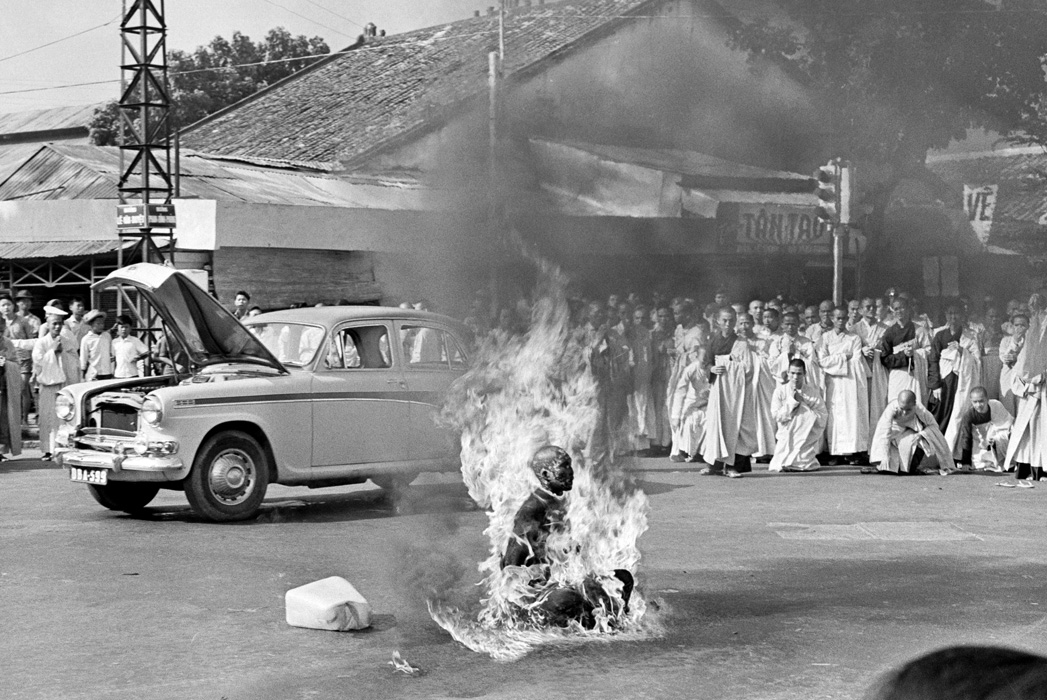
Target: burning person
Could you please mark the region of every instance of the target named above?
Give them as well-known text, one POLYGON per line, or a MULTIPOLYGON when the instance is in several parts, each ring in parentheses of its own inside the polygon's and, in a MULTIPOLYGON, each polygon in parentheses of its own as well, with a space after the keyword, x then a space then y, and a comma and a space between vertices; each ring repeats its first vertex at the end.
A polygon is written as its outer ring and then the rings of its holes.
POLYGON ((539 485, 518 510, 514 519, 512 533, 501 561, 501 567, 536 567, 529 572, 539 574, 528 583, 541 590, 530 613, 538 618, 538 623, 562 627, 575 620, 588 630, 595 626, 594 612, 601 607, 610 615, 628 611, 628 603, 633 587, 633 576, 624 569, 614 569, 613 578, 622 586, 617 600, 608 593, 598 575, 590 573, 578 587, 549 584, 551 561, 547 547, 550 533, 566 528, 565 492, 572 490, 574 475, 570 456, 561 448, 552 445, 540 448, 531 459, 529 466, 538 479, 539 485))

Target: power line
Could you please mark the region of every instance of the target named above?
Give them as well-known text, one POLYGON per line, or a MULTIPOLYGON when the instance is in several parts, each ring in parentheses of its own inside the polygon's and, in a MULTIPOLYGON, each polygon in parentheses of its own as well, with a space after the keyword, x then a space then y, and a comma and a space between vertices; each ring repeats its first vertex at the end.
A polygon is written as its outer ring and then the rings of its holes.
POLYGON ((310 22, 348 38, 353 38, 351 35, 347 34, 299 13, 272 0, 263 0, 267 3, 292 14, 300 18, 310 22))
POLYGON ((14 54, 0 58, 0 62, 3 62, 63 42, 76 37, 96 30, 107 26, 120 19, 121 15, 119 14, 112 19, 104 23, 81 31, 36 47, 14 54))
POLYGON ((318 3, 313 0, 305 0, 315 6, 333 15, 351 23, 359 27, 364 28, 364 25, 361 24, 350 18, 335 12, 324 6, 318 3))

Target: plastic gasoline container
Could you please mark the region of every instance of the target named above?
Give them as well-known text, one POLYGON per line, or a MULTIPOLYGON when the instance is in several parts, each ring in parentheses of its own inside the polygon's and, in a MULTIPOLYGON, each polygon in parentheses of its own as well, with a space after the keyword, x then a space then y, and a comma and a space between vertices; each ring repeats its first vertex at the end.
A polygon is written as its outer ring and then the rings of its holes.
POLYGON ((346 580, 340 577, 333 576, 292 589, 285 594, 286 620, 289 625, 306 628, 341 631, 363 629, 370 626, 370 606, 360 593, 346 580))

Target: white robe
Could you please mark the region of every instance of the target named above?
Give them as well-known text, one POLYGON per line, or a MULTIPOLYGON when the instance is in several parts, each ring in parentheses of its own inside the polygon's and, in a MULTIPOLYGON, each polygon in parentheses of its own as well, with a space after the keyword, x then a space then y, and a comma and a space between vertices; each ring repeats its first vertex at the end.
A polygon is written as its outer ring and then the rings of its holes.
POLYGON ((653 349, 651 331, 645 327, 635 326, 631 328, 627 339, 631 349, 633 365, 632 378, 632 389, 628 397, 629 431, 636 449, 647 449, 650 445, 650 439, 657 431, 656 418, 651 380, 653 371, 653 349))
POLYGON ((999 400, 991 399, 987 402, 990 413, 990 421, 983 424, 971 425, 972 441, 972 465, 976 468, 994 471, 1002 471, 1008 449, 1010 432, 1013 425, 1013 417, 999 400))
POLYGON ((685 368, 674 391, 675 395, 672 403, 675 413, 669 417, 678 438, 676 446, 692 460, 696 461, 700 454, 705 430, 705 417, 710 391, 710 386, 707 375, 707 369, 702 362, 695 361, 685 368))
POLYGON ((760 456, 768 456, 774 453, 777 427, 772 412, 772 402, 775 389, 778 383, 773 370, 764 352, 766 344, 762 338, 747 339, 753 364, 752 388, 756 421, 756 431, 757 447, 753 454, 760 456))
POLYGON ((882 351, 880 344, 883 335, 889 326, 885 324, 877 322, 871 324, 864 319, 855 325, 855 332, 862 340, 863 346, 873 350, 873 356, 866 360, 867 370, 870 421, 881 414, 890 397, 888 391, 888 374, 882 362, 882 351))
POLYGON ((818 358, 825 376, 826 387, 825 398, 828 414, 826 433, 829 453, 835 455, 847 455, 867 451, 869 442, 869 424, 866 364, 861 352, 861 339, 853 333, 832 330, 823 334, 817 344, 818 358))
POLYGON ((1012 430, 1004 468, 1009 469, 1017 462, 1026 463, 1035 468, 1047 468, 1047 387, 1047 323, 1043 317, 1033 314, 1025 337, 1025 341, 1013 370, 1012 388, 1018 400, 1018 410, 1012 430))
POLYGON ((781 383, 786 381, 789 362, 795 358, 803 360, 806 366, 807 378, 807 385, 812 386, 817 389, 820 395, 824 396, 824 376, 817 359, 816 346, 814 342, 802 335, 797 335, 795 339, 783 334, 771 340, 766 349, 769 364, 777 382, 781 383))
POLYGON ((922 447, 926 455, 936 457, 940 468, 952 470, 955 466, 951 452, 933 416, 924 407, 917 405, 910 423, 904 424, 896 422, 895 418, 900 409, 898 400, 894 399, 888 403, 878 422, 870 444, 870 462, 876 464, 879 471, 889 471, 894 473, 909 472, 912 457, 917 447, 922 447))
POLYGON ((952 447, 954 457, 959 457, 960 453, 959 441, 960 433, 960 424, 962 416, 969 407, 970 390, 979 385, 982 375, 981 348, 977 335, 972 329, 967 328, 962 331, 958 347, 954 348, 948 347, 942 351, 939 363, 940 376, 944 377, 953 372, 957 374, 957 385, 952 409, 945 433, 946 442, 952 447))
MULTIPOLYGON (((706 417, 702 454, 703 461, 710 465, 720 461, 729 466, 734 464, 735 455, 751 455, 757 448, 755 408, 752 393, 752 383, 753 365, 752 356, 746 341, 737 339, 725 364, 726 372, 718 376, 711 387, 706 417)), ((713 358, 713 365, 717 364, 719 359, 713 358)))
MULTIPOLYGON (((673 403, 675 396, 675 389, 686 367, 696 360, 705 360, 705 331, 698 323, 691 327, 686 329, 682 326, 677 326, 674 333, 675 358, 667 390, 668 412, 671 417, 676 409, 673 403)), ((674 455, 681 451, 679 446, 680 436, 677 432, 673 430, 671 453, 674 455)))
POLYGON ((793 387, 789 384, 781 384, 775 390, 772 402, 772 412, 778 426, 774 454, 769 465, 769 471, 812 471, 820 468, 816 456, 821 444, 827 418, 826 406, 815 389, 806 384, 801 391, 801 400, 795 400, 793 387))
POLYGON ((1000 400, 1011 414, 1017 414, 1017 398, 1014 393, 1014 365, 1009 367, 1003 362, 1003 358, 1013 352, 1017 355, 1024 345, 1024 336, 1019 342, 1012 336, 1006 336, 1000 341, 999 354, 1001 366, 999 379, 1000 391, 1000 400))

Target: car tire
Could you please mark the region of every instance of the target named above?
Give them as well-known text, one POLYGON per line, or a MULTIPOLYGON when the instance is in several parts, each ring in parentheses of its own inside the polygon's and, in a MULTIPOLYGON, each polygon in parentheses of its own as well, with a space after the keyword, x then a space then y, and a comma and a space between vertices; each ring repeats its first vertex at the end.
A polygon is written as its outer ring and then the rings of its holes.
POLYGON ((215 522, 224 522, 248 519, 256 515, 265 495, 269 481, 269 463, 265 452, 254 438, 240 431, 227 431, 215 435, 208 439, 200 450, 192 468, 184 483, 184 491, 193 510, 204 519, 215 522))
POLYGON ((105 485, 88 484, 88 489, 95 500, 107 509, 129 513, 136 513, 145 508, 156 496, 160 488, 158 484, 144 483, 112 482, 105 485))
POLYGON ((370 477, 371 481, 385 491, 395 494, 405 490, 419 475, 419 471, 402 473, 375 475, 370 477))

